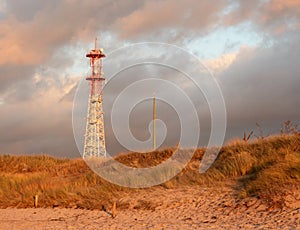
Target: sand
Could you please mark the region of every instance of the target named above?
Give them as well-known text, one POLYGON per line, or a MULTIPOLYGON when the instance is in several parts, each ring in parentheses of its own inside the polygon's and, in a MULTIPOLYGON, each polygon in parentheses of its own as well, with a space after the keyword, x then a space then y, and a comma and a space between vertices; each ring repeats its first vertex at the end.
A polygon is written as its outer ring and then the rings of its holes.
POLYGON ((237 200, 234 189, 228 187, 212 188, 202 188, 196 186, 172 189, 155 188, 131 193, 117 201, 117 214, 115 218, 110 215, 111 207, 106 207, 107 211, 99 210, 89 210, 54 208, 37 208, 21 209, 9 208, 0 210, 0 230, 21 230, 80 229, 84 230, 107 229, 300 229, 300 207, 299 198, 300 194, 298 190, 292 196, 287 198, 287 207, 280 209, 270 209, 259 200, 255 198, 249 198, 242 200, 237 200))

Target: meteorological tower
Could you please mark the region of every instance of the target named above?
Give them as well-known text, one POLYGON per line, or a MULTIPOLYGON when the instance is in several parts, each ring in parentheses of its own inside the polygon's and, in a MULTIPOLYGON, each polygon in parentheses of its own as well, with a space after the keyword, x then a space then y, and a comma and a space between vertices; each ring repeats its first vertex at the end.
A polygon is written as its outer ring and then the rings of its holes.
POLYGON ((106 157, 105 137, 104 126, 104 116, 102 102, 102 91, 105 80, 103 73, 102 66, 102 60, 105 56, 102 48, 98 49, 97 46, 97 37, 95 40, 95 47, 85 56, 90 59, 90 72, 86 79, 90 84, 90 89, 88 102, 88 106, 85 137, 84 146, 83 158, 96 157, 106 157))

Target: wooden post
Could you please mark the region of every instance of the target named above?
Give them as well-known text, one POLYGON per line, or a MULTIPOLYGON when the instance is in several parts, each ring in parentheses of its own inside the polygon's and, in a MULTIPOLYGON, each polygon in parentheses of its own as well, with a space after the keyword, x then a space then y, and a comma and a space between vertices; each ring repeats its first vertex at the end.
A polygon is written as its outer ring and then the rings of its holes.
POLYGON ((245 130, 244 133, 244 135, 243 140, 246 141, 247 141, 246 134, 245 130))
POLYGON ((116 201, 114 201, 112 209, 112 218, 115 218, 116 216, 116 201))
POLYGON ((38 195, 35 195, 34 198, 34 208, 37 208, 38 204, 38 195))

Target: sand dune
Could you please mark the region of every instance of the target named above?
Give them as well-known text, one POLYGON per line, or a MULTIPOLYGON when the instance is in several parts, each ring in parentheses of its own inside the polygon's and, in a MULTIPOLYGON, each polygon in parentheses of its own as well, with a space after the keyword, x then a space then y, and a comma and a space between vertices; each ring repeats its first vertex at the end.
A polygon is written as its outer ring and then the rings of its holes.
MULTIPOLYGON (((117 186, 106 181, 92 172, 82 159, 57 159, 47 156, 0 156, 0 207, 5 209, 0 209, 0 230, 34 230, 55 229, 60 230, 71 229, 90 230, 101 229, 289 229, 293 230, 300 229, 300 134, 269 137, 265 139, 258 139, 248 143, 240 140, 234 141, 223 147, 217 159, 209 170, 203 174, 199 174, 199 165, 203 155, 203 149, 198 149, 189 163, 184 170, 171 180, 155 187, 144 189, 133 189, 117 186), (38 198, 38 209, 33 209, 33 198, 36 194, 38 198), (112 206, 116 203, 116 217, 112 218, 112 206)), ((148 153, 133 153, 121 155, 117 157, 120 162, 133 167, 149 167, 158 164, 172 156, 172 148, 148 153)))

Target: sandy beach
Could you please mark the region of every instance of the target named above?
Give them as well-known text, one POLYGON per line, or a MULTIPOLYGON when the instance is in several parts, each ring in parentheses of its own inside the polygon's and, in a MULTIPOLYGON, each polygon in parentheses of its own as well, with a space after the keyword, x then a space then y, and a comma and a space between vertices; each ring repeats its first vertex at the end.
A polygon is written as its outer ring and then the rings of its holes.
POLYGON ((282 209, 276 208, 269 208, 259 200, 255 198, 249 198, 242 200, 237 200, 233 189, 228 187, 220 188, 203 188, 194 186, 190 187, 171 189, 155 188, 146 190, 142 190, 136 193, 130 194, 117 201, 117 215, 113 219, 111 215, 111 207, 105 207, 106 211, 100 210, 91 210, 56 208, 37 208, 21 209, 9 208, 0 210, 0 230, 21 230, 80 229, 84 230, 105 229, 300 229, 300 214, 299 191, 293 193, 292 197, 286 197, 286 201, 287 207, 282 209))

